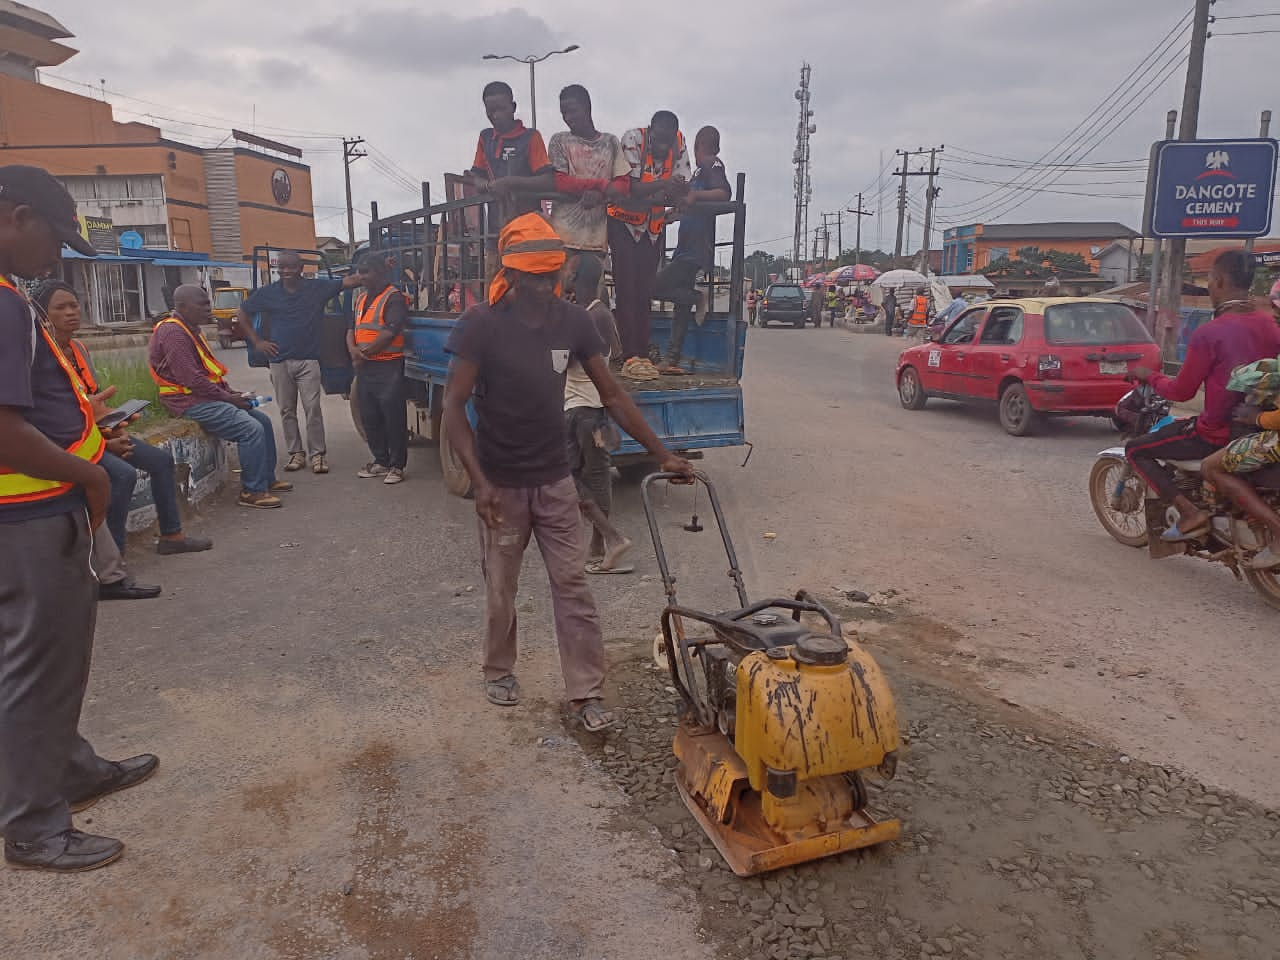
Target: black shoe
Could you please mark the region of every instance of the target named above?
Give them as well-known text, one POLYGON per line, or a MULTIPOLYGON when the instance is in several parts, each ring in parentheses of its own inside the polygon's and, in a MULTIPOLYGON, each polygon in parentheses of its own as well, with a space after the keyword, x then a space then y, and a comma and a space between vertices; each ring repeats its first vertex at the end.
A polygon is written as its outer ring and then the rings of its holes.
POLYGON ((196 537, 186 537, 179 540, 170 540, 162 538, 157 541, 157 554, 166 555, 206 551, 212 548, 213 544, 211 539, 196 537))
POLYGON ((116 839, 94 835, 71 829, 42 841, 27 843, 6 841, 4 853, 6 862, 13 867, 21 869, 34 869, 68 873, 88 871, 108 865, 120 857, 124 850, 124 844, 116 839))
POLYGON ((149 778, 158 767, 158 757, 150 754, 143 754, 110 764, 115 770, 102 781, 79 796, 68 798, 69 806, 73 813, 81 812, 109 794, 123 790, 138 784, 149 778))
POLYGON ((138 585, 129 578, 112 584, 100 584, 99 591, 99 599, 104 601, 109 600, 127 600, 155 598, 161 594, 162 590, 160 586, 138 585))

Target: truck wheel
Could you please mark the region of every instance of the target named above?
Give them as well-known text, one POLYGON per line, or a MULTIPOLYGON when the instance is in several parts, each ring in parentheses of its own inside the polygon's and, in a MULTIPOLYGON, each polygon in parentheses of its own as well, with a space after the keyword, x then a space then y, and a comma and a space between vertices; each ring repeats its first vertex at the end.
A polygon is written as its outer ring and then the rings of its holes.
POLYGON ((470 477, 462 463, 457 457, 450 442, 446 424, 441 420, 438 446, 442 476, 446 489, 456 496, 467 498, 472 495, 472 487, 470 477))
POLYGON ((918 410, 923 409, 929 397, 924 390, 916 370, 909 366, 903 369, 898 380, 898 391, 901 405, 907 410, 918 410))
POLYGON ((1002 392, 999 407, 1000 423, 1008 433, 1014 436, 1027 436, 1033 431, 1038 421, 1038 415, 1031 404, 1025 387, 1020 383, 1012 383, 1002 392))
POLYGON ((363 441, 367 442, 367 438, 362 421, 360 412, 358 388, 358 377, 353 377, 349 391, 348 401, 350 413, 356 430, 363 441))

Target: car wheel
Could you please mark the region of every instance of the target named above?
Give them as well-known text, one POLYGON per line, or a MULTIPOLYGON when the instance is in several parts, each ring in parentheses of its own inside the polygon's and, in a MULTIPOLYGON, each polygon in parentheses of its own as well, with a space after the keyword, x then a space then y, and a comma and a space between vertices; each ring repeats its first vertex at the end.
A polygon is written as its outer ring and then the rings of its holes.
POLYGON ((1039 417, 1031 404, 1025 386, 1020 383, 1012 383, 1002 392, 999 407, 1000 422, 1004 429, 1013 436, 1027 436, 1034 430, 1039 417))
POLYGON ((898 378, 898 391, 901 404, 906 410, 919 410, 924 408, 928 398, 915 368, 908 366, 903 369, 898 378))

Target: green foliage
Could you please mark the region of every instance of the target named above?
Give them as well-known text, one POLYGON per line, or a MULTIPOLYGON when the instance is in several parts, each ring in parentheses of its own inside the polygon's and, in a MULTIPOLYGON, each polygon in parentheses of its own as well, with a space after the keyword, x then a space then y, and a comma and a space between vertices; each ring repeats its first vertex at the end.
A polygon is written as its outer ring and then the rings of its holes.
POLYGON ((1004 257, 991 261, 982 271, 984 275, 1016 279, 1046 279, 1051 276, 1094 276, 1088 262, 1082 255, 1050 249, 1046 251, 1032 245, 1018 249, 1012 257, 1004 257))
POLYGON ((159 401, 158 387, 150 375, 145 355, 135 350, 98 351, 93 357, 93 363, 101 387, 114 386, 118 389, 110 404, 114 406, 128 399, 145 399, 151 401, 142 418, 143 423, 169 419, 169 414, 159 401))

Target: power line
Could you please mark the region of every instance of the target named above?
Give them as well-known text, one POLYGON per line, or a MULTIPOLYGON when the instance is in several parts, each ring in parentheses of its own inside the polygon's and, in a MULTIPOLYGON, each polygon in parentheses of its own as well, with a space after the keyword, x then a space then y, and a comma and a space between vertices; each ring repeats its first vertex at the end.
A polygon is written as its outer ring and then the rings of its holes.
POLYGON ((1209 37, 1241 36, 1271 34, 1280 33, 1280 29, 1258 29, 1260 30, 1236 31, 1215 31, 1208 34, 1209 37))
MULTIPOLYGON (((1147 67, 1127 98, 1113 100, 1117 92, 1135 76, 1135 70, 1102 102, 1111 104, 1101 116, 1087 118, 1073 129, 1074 139, 1063 138, 1055 148, 1038 159, 1037 163, 1052 155, 1060 169, 1049 168, 1033 174, 1027 179, 1021 174, 1009 181, 1003 188, 990 191, 960 207, 967 212, 956 214, 960 218, 998 217, 1018 208, 1035 194, 1028 191, 1036 187, 1052 185, 1072 170, 1151 98, 1188 58, 1181 52, 1187 44, 1171 46, 1168 40, 1183 28, 1181 21, 1157 46, 1155 76, 1152 80, 1151 53, 1142 60, 1147 67), (1146 96, 1138 99, 1148 81, 1146 96), (1121 112, 1132 105, 1131 109, 1121 117, 1121 112)), ((954 217, 947 222, 959 222, 954 217)))
MULTIPOLYGON (((1078 123, 1048 150, 1035 160, 1033 164, 1041 164, 1051 159, 1054 163, 1079 162, 1087 153, 1073 157, 1072 153, 1080 143, 1112 119, 1133 100, 1123 100, 1126 91, 1134 87, 1140 90, 1142 84, 1153 72, 1158 73, 1170 65, 1165 61, 1171 52, 1176 56, 1180 49, 1178 38, 1190 21, 1194 10, 1188 10, 1123 79, 1078 123)), ((1032 172, 1027 169, 1001 186, 966 203, 963 208, 978 208, 990 198, 997 198, 989 202, 986 209, 995 209, 1009 200, 1009 196, 999 197, 1000 193, 1018 193, 1020 186, 1037 183, 1052 175, 1052 171, 1032 172)))

